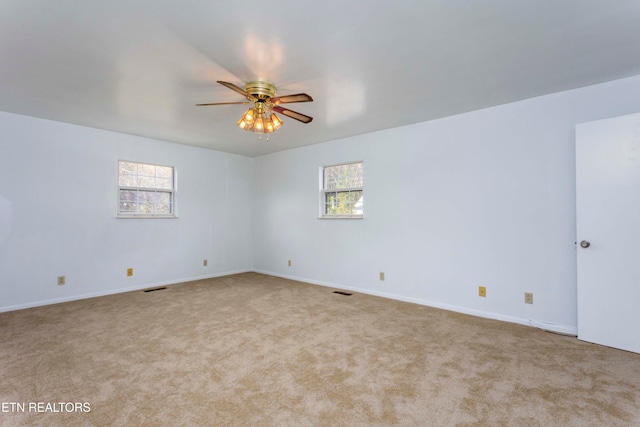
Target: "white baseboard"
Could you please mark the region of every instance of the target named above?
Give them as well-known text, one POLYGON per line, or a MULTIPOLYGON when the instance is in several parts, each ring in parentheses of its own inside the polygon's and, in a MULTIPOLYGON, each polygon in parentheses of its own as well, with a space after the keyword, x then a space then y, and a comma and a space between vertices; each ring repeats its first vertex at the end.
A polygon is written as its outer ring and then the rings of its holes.
POLYGON ((254 269, 253 271, 258 273, 323 286, 377 296, 446 310, 480 317, 524 325, 534 327, 548 331, 571 336, 577 336, 577 328, 572 326, 555 324, 553 323, 504 315, 497 313, 483 311, 460 306, 451 305, 432 301, 372 290, 352 287, 321 281, 313 280, 301 277, 281 274, 262 270, 254 269))
POLYGON ((245 269, 218 273, 210 275, 199 276, 188 278, 146 284, 123 288, 113 289, 70 296, 67 297, 44 300, 9 306, 0 307, 0 312, 6 312, 42 306, 102 296, 134 291, 151 288, 165 286, 169 286, 175 284, 207 279, 255 271, 251 269, 245 269))
POLYGON ((341 289, 366 294, 433 307, 475 316, 525 325, 570 336, 577 336, 577 328, 565 325, 560 325, 548 322, 510 316, 431 301, 389 293, 347 286, 295 276, 282 274, 256 269, 244 269, 188 278, 146 284, 136 286, 89 293, 47 300, 43 300, 10 306, 0 307, 0 312, 6 312, 54 304, 108 295, 182 283, 219 277, 249 272, 253 272, 337 289, 341 289))

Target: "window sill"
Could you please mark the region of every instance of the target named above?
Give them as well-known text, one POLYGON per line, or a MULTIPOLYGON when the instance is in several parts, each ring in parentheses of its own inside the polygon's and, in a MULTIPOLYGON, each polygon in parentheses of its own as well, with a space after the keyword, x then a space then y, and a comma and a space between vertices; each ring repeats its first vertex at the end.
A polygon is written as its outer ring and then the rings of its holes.
POLYGON ((323 220, 348 219, 363 219, 363 215, 334 215, 330 216, 321 216, 317 218, 323 220))
POLYGON ((116 215, 116 219, 177 219, 178 217, 179 216, 171 215, 164 215, 166 216, 160 215, 116 215))

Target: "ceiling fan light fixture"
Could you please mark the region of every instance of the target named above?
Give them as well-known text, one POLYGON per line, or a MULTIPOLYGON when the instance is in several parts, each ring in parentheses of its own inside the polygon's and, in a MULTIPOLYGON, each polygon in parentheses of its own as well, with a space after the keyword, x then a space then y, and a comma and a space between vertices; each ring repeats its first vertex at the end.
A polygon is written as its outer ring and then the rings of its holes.
POLYGON ((246 122, 249 123, 253 123, 257 114, 254 108, 249 108, 244 114, 243 116, 246 122))
POLYGON ((264 120, 262 116, 258 115, 254 122, 253 131, 253 132, 258 133, 264 133, 264 120))
POLYGON ((254 126, 256 116, 257 116, 255 108, 249 108, 242 116, 236 124, 239 127, 244 130, 252 130, 254 126))
POLYGON ((244 130, 247 130, 249 126, 244 117, 244 116, 240 118, 236 124, 237 124, 237 126, 244 130))
POLYGON ((264 121, 264 132, 267 133, 271 133, 275 130, 274 129, 273 123, 270 118, 265 118, 264 121))
POLYGON ((270 117, 270 121, 272 122, 274 130, 275 130, 279 129, 282 125, 283 124, 282 120, 275 115, 275 113, 272 113, 270 117))

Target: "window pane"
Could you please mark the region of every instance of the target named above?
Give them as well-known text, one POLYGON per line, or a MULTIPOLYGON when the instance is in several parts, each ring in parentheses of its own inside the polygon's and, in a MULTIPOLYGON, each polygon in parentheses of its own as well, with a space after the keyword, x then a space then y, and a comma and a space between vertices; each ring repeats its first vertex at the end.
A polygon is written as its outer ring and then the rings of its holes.
POLYGON ((172 178, 173 172, 173 168, 171 167, 157 166, 156 169, 156 175, 157 177, 166 178, 172 178))
POLYGON ((138 179, 138 187, 151 188, 155 188, 155 179, 152 177, 143 176, 139 176, 138 179))
POLYGON ((340 216, 363 215, 364 209, 363 189, 363 162, 359 162, 342 165, 328 166, 323 168, 323 191, 324 197, 322 209, 323 215, 332 216, 330 215, 340 216))
POLYGON ((363 197, 363 192, 359 190, 357 191, 346 191, 326 192, 325 194, 324 213, 328 215, 361 215, 363 212, 363 205, 362 201, 363 197))
POLYGON ((119 178, 119 185, 122 186, 137 187, 137 175, 121 174, 119 178))
POLYGON ((363 196, 361 196, 356 202, 354 205, 353 210, 354 214, 358 215, 362 215, 363 213, 363 196))
POLYGON ((350 167, 351 187, 362 187, 362 163, 359 163, 355 164, 351 164, 350 167))
POLYGON ((120 212, 125 213, 135 213, 137 210, 137 204, 133 202, 121 202, 120 205, 120 212))
POLYGON ((120 187, 120 195, 119 212, 134 215, 170 215, 174 212, 173 199, 174 179, 173 181, 174 168, 169 166, 159 166, 134 162, 120 161, 118 182, 120 187), (133 190, 124 189, 121 187, 137 187, 133 190))
POLYGON ((362 187, 362 163, 351 164, 325 167, 324 172, 324 188, 328 190, 347 188, 362 187))
POLYGON ((141 164, 138 164, 138 175, 147 176, 151 176, 151 177, 155 176, 155 165, 143 164, 139 163, 141 164))
POLYGON ((328 192, 326 193, 325 194, 325 206, 324 213, 327 214, 336 214, 337 204, 337 193, 333 192, 330 193, 328 192))
POLYGON ((155 201, 155 192, 145 191, 141 190, 137 192, 138 196, 138 200, 142 203, 146 203, 149 202, 154 203, 155 201))
POLYGON ((157 178, 156 181, 156 188, 163 189, 172 189, 173 187, 173 183, 171 178, 157 178))
POLYGON ((354 205, 362 198, 362 191, 350 191, 348 194, 348 200, 349 204, 354 205))
POLYGON ((357 202, 361 199, 362 195, 362 191, 352 191, 347 193, 346 197, 345 206, 345 210, 348 214, 352 215, 356 214, 355 210, 356 210, 355 206, 357 202))
POLYGON ((119 173, 122 174, 124 173, 129 174, 133 174, 133 175, 137 174, 137 164, 132 162, 128 162, 123 161, 119 162, 119 173))
POLYGON ((147 202, 143 204, 139 204, 139 208, 138 213, 144 215, 149 215, 153 214, 153 204, 149 202, 147 202))
POLYGON ((327 176, 326 189, 348 188, 347 187, 349 179, 348 168, 344 165, 339 166, 335 166, 326 168, 327 176))
POLYGON ((156 213, 163 214, 169 214, 172 212, 171 207, 171 193, 156 193, 156 213))
POLYGON ((173 189, 173 168, 165 166, 158 166, 147 164, 140 164, 132 162, 125 162, 121 161, 119 164, 119 185, 124 186, 131 186, 147 188, 154 188, 173 189))
POLYGON ((137 200, 136 191, 126 190, 120 190, 120 200, 123 201, 128 201, 133 202, 137 200))
POLYGON ((136 191, 122 190, 120 192, 120 212, 133 213, 137 212, 137 196, 136 191))

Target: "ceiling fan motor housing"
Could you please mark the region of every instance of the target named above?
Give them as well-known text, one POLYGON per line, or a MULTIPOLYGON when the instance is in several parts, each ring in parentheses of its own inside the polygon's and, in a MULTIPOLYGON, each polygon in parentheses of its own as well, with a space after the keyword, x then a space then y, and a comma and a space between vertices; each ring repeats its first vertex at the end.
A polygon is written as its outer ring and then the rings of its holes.
POLYGON ((276 95, 276 89, 274 85, 268 83, 257 81, 259 82, 250 82, 245 85, 245 91, 259 99, 268 99, 276 95))

